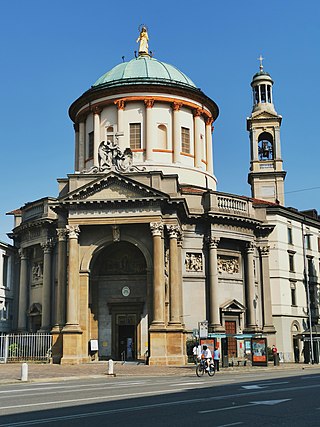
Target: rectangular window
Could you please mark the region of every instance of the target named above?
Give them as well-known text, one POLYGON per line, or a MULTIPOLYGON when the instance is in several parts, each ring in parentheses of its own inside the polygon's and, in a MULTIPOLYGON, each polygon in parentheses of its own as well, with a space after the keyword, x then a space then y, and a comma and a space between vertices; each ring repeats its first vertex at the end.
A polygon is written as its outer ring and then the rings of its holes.
POLYGON ((292 230, 289 226, 287 230, 288 234, 288 244, 293 244, 292 234, 292 230))
POLYGON ((318 237, 318 252, 320 252, 320 237, 318 237))
POLYGON ((307 258, 308 272, 309 277, 315 276, 314 275, 314 271, 313 258, 309 257, 307 258))
POLYGON ((4 287, 9 287, 8 280, 8 272, 9 262, 9 258, 8 256, 4 254, 3 257, 3 282, 2 282, 4 287))
POLYGON ((289 270, 290 272, 294 272, 295 271, 294 266, 294 256, 293 254, 289 254, 289 270))
POLYGON ((296 284, 293 282, 290 283, 291 293, 291 304, 292 306, 296 306, 297 305, 296 298, 296 284))
POLYGON ((185 153, 190 153, 190 129, 183 127, 181 129, 181 151, 185 153))
POLYGON ((89 159, 93 158, 94 150, 94 132, 90 132, 88 135, 88 147, 87 158, 89 159))
POLYGON ((310 234, 306 234, 305 237, 305 245, 306 249, 310 250, 311 248, 311 236, 310 234))
POLYGON ((133 150, 137 149, 141 149, 141 123, 130 123, 130 149, 133 150))

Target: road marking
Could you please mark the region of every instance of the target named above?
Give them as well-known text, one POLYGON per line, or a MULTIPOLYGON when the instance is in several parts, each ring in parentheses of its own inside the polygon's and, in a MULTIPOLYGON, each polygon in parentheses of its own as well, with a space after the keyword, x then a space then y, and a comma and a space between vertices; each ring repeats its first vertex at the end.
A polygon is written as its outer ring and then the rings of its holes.
POLYGON ((232 426, 244 424, 243 422, 234 422, 236 423, 226 424, 218 426, 216 427, 230 427, 232 426))
POLYGON ((270 405, 268 406, 274 405, 288 401, 293 399, 283 399, 281 400, 273 400, 265 401, 249 402, 249 404, 235 406, 235 405, 228 407, 213 409, 212 410, 198 411, 199 414, 203 414, 207 413, 224 411, 229 410, 242 408, 246 407, 250 407, 260 405, 270 405))
POLYGON ((251 402, 249 403, 256 404, 266 405, 270 406, 285 402, 293 399, 281 399, 279 400, 271 400, 263 401, 251 402))
MULTIPOLYGON (((135 386, 139 386, 145 384, 145 382, 138 383, 123 383, 111 385, 109 384, 102 384, 98 386, 96 384, 80 385, 65 385, 50 387, 35 387, 37 388, 30 387, 22 389, 2 390, 0 392, 0 397, 6 394, 15 393, 15 398, 23 396, 33 390, 33 396, 36 396, 36 392, 51 390, 44 393, 47 395, 52 394, 56 394, 58 390, 62 390, 62 392, 67 393, 72 393, 76 390, 77 391, 86 391, 87 388, 90 389, 94 388, 94 390, 113 390, 119 388, 119 389, 127 387, 131 385, 135 386), (21 393, 17 395, 16 393, 21 393)), ((43 392, 39 394, 44 394, 43 392)))
POLYGON ((253 385, 249 385, 247 386, 241 386, 241 388, 248 389, 248 390, 261 389, 266 388, 265 386, 253 385))
POLYGON ((2 406, 1 408, 2 410, 7 409, 13 409, 27 407, 46 406, 54 404, 54 405, 61 404, 78 402, 85 401, 94 401, 94 400, 98 401, 107 402, 116 400, 117 398, 134 397, 141 395, 143 396, 148 395, 160 395, 168 393, 182 392, 186 390, 179 388, 181 389, 176 389, 157 391, 143 392, 129 393, 116 395, 112 395, 111 398, 104 396, 94 397, 90 397, 75 399, 64 400, 58 401, 45 402, 35 403, 31 403, 22 405, 6 406, 7 407, 2 406))

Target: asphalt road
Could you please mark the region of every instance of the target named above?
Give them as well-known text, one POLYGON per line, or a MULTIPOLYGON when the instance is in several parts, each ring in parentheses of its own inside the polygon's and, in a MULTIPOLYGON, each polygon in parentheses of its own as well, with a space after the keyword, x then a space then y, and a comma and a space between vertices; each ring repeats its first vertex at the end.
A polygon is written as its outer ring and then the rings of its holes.
POLYGON ((13 384, 0 386, 0 427, 7 426, 91 426, 153 426, 192 426, 221 427, 246 425, 258 427, 265 426, 320 426, 320 368, 309 372, 291 370, 286 372, 239 373, 231 376, 218 373, 212 379, 207 376, 198 379, 194 374, 189 376, 117 378, 91 378, 79 380, 13 384))

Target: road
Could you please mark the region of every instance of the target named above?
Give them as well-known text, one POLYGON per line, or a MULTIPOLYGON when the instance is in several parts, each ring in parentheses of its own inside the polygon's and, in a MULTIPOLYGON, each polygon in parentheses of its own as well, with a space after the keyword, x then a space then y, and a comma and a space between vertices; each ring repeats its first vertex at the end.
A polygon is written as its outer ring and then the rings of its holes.
POLYGON ((151 426, 187 426, 203 425, 207 427, 250 426, 320 426, 320 368, 309 371, 295 370, 273 372, 224 374, 218 372, 214 378, 190 376, 115 378, 92 378, 77 380, 13 384, 0 386, 0 427, 9 426, 88 426, 151 426))

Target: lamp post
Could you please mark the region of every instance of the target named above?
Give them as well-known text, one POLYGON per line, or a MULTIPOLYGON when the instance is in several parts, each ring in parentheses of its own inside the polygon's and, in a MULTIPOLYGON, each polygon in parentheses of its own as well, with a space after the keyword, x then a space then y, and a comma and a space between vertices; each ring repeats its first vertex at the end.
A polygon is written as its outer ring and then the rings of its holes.
POLYGON ((309 279, 307 269, 307 259, 306 254, 305 239, 306 237, 312 235, 309 233, 304 233, 303 224, 302 225, 302 235, 303 251, 304 273, 304 278, 307 296, 308 317, 309 321, 310 341, 310 349, 311 363, 314 364, 314 356, 313 341, 312 324, 311 307, 310 292, 309 279))

